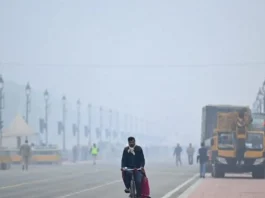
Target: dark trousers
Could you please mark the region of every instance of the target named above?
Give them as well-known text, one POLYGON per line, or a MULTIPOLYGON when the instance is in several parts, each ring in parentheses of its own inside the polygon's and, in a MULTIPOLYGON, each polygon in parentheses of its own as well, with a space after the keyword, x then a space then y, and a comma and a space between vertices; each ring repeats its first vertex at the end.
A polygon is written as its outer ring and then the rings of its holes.
POLYGON ((244 160, 245 150, 246 152, 245 144, 245 140, 241 139, 239 139, 238 141, 237 139, 237 143, 236 147, 237 145, 237 150, 236 154, 237 162, 240 163, 244 160))
MULTIPOLYGON (((137 194, 139 197, 141 194, 141 186, 143 175, 140 171, 136 171, 134 174, 135 181, 137 194)), ((134 173, 127 172, 123 172, 123 180, 126 188, 129 189, 130 187, 131 180, 132 178, 132 174, 134 173)))

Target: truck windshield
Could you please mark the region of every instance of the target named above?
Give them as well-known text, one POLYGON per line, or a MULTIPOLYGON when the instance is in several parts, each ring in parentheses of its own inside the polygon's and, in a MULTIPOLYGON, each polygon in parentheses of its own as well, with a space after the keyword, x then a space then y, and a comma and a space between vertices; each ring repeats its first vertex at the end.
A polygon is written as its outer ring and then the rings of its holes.
POLYGON ((223 149, 227 150, 234 149, 234 140, 233 133, 229 132, 220 132, 218 135, 218 147, 219 149, 223 149))
POLYGON ((246 146, 247 150, 262 150, 263 148, 263 134, 261 133, 249 133, 246 141, 246 146))

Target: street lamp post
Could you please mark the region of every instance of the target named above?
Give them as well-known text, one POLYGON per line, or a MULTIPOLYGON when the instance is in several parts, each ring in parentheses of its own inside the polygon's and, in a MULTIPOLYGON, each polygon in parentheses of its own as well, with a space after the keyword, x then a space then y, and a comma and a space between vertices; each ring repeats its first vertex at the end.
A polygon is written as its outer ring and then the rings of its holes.
POLYGON ((112 111, 113 110, 109 109, 109 129, 108 134, 110 142, 112 141, 112 111))
POLYGON ((78 99, 76 105, 77 103, 77 126, 76 124, 77 130, 77 144, 78 148, 80 144, 80 131, 79 133, 80 129, 79 131, 80 127, 80 108, 81 104, 80 99, 78 99))
MULTIPOLYGON (((29 83, 28 82, 25 88, 26 100, 26 121, 27 125, 29 123, 29 119, 30 105, 30 100, 31 88, 29 83)), ((28 138, 29 137, 26 137, 26 141, 28 138)))
POLYGON ((63 141, 63 151, 66 151, 66 137, 65 130, 66 126, 65 128, 66 116, 66 98, 64 95, 62 98, 62 106, 63 104, 62 109, 62 120, 63 132, 62 136, 63 135, 62 137, 63 141))
POLYGON ((46 89, 44 93, 45 107, 45 124, 46 128, 45 126, 46 131, 45 136, 45 141, 47 147, 48 145, 48 112, 49 104, 48 106, 49 98, 49 93, 47 89, 46 89))
POLYGON ((2 145, 2 133, 3 123, 2 116, 2 112, 4 108, 4 98, 3 93, 4 85, 4 81, 1 75, 0 76, 0 148, 2 145))
POLYGON ((88 131, 89 135, 88 133, 89 137, 89 144, 91 147, 92 139, 91 131, 92 127, 91 125, 92 121, 92 105, 90 104, 88 104, 88 131))
POLYGON ((100 130, 100 135, 99 139, 100 137, 100 142, 102 142, 102 138, 103 124, 103 107, 100 106, 99 111, 99 115, 100 113, 99 118, 99 123, 100 121, 99 125, 101 126, 99 126, 100 130))

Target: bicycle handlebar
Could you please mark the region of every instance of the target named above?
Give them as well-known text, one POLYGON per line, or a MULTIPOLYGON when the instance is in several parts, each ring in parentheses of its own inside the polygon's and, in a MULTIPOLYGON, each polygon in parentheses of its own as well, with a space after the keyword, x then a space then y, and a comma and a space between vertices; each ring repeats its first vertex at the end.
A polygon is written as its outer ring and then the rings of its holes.
POLYGON ((126 168, 122 170, 125 171, 133 171, 138 170, 138 171, 142 170, 142 168, 138 168, 130 169, 126 168))

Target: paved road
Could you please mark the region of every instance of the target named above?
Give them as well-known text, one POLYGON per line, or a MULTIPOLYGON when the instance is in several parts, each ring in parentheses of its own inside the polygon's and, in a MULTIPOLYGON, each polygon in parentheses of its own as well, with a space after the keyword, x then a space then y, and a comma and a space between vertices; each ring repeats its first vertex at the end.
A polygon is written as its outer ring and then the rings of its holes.
MULTIPOLYGON (((121 180, 121 173, 118 164, 107 164, 101 161, 96 167, 90 164, 68 165, 54 167, 50 166, 39 166, 31 167, 30 172, 22 172, 17 166, 8 171, 0 171, 0 197, 3 198, 60 198, 72 197, 79 198, 93 197, 97 198, 122 198, 129 197, 123 191, 124 187, 121 180)), ((151 191, 151 196, 157 198, 161 198, 170 191, 190 178, 197 172, 197 167, 180 167, 178 168, 172 165, 160 163, 156 164, 148 165, 147 173, 150 181, 151 191)))

